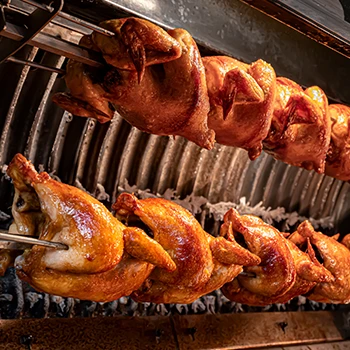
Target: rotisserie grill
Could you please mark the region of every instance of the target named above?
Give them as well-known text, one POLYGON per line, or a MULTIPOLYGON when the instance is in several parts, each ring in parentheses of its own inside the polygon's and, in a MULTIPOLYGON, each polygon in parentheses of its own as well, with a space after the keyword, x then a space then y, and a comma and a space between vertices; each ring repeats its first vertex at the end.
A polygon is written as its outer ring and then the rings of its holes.
POLYGON ((266 0, 202 1, 183 0, 54 1, 14 0, 0 2, 0 170, 0 349, 118 348, 181 349, 245 348, 302 346, 346 349, 349 345, 350 259, 350 132, 350 90, 347 83, 350 72, 350 8, 345 0, 331 4, 325 0, 266 0))

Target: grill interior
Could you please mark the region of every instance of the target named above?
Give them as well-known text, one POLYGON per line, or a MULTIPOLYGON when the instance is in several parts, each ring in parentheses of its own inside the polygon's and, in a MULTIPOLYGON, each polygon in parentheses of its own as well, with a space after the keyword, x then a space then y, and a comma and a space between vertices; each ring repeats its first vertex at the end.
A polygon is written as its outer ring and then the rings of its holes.
MULTIPOLYGON (((92 120, 75 117, 54 105, 50 98, 54 93, 65 89, 64 79, 57 74, 8 62, 0 65, 0 80, 2 84, 0 99, 0 165, 3 170, 0 183, 0 209, 3 213, 1 226, 6 229, 11 221, 10 214, 13 192, 13 187, 5 174, 6 166, 16 153, 22 153, 33 162, 36 167, 58 177, 63 182, 82 187, 101 200, 110 208, 121 189, 130 185, 142 190, 150 189, 151 193, 162 195, 171 188, 181 200, 190 195, 205 197, 210 203, 229 202, 238 203, 243 196, 252 207, 260 202, 266 207, 284 207, 287 212, 297 211, 300 215, 317 219, 328 217, 334 226, 331 232, 347 233, 350 197, 349 184, 279 162, 264 153, 254 163, 249 160, 244 150, 218 145, 211 151, 204 150, 180 137, 161 137, 143 133, 132 127, 117 114, 111 122, 102 125, 92 120)), ((299 298, 284 306, 277 305, 267 308, 252 308, 229 302, 218 292, 203 298, 191 305, 170 305, 138 304, 127 298, 104 304, 57 297, 36 292, 19 280, 11 268, 0 282, 0 317, 5 318, 58 316, 62 317, 104 315, 145 315, 183 313, 198 313, 256 311, 335 309, 334 305, 322 305, 299 298)), ((27 45, 17 53, 15 57, 59 68, 64 68, 68 59, 27 45)), ((207 231, 216 234, 219 226, 206 210, 199 217, 207 231)), ((67 5, 75 15, 76 5, 72 2, 67 5)), ((84 14, 89 17, 89 5, 84 14)), ((207 47, 203 47, 203 51, 213 52, 207 47)), ((107 15, 101 11, 100 17, 107 15)), ((118 10, 119 15, 126 15, 118 10)))

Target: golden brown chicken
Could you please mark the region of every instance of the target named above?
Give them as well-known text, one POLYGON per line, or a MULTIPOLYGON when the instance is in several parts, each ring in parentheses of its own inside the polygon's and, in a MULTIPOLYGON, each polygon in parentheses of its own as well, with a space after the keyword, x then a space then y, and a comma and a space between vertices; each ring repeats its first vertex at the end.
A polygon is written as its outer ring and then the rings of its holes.
POLYGON ((259 264, 260 259, 236 243, 233 236, 229 234, 228 240, 223 237, 215 238, 206 233, 192 215, 185 209, 170 201, 158 198, 139 200, 132 194, 121 194, 113 206, 119 216, 126 218, 135 216, 141 219, 152 231, 155 239, 169 254, 176 265, 176 271, 168 272, 161 268, 156 268, 140 288, 130 296, 137 301, 144 301, 160 303, 191 303, 199 297, 221 287, 225 283, 236 277, 242 270, 242 265, 247 266, 259 264))
POLYGON ((229 57, 223 56, 203 57, 203 63, 205 67, 209 98, 211 107, 208 120, 208 126, 215 131, 217 142, 225 145, 244 148, 248 150, 250 159, 254 160, 260 155, 262 148, 262 142, 267 136, 270 126, 275 97, 276 79, 275 73, 272 67, 264 61, 259 60, 249 65, 229 57))
POLYGON ((12 177, 15 188, 15 196, 13 206, 13 214, 18 232, 39 236, 40 239, 60 242, 68 245, 69 250, 56 250, 39 246, 34 246, 16 259, 15 265, 19 276, 32 285, 36 289, 56 295, 99 301, 110 301, 130 293, 139 287, 156 265, 172 271, 176 266, 164 249, 141 230, 137 228, 127 228, 120 222, 98 201, 79 189, 55 181, 46 173, 37 173, 31 163, 18 153, 8 167, 8 174, 12 177))
POLYGON ((52 100, 62 108, 74 115, 97 119, 99 122, 104 123, 110 121, 114 115, 114 107, 108 102, 108 95, 103 87, 103 80, 100 76, 104 76, 102 71, 87 66, 79 62, 73 60, 69 60, 66 69, 65 81, 71 92, 72 93, 57 93, 53 95, 52 100))
POLYGON ((180 43, 165 31, 158 26, 148 21, 137 18, 130 17, 128 18, 109 20, 100 23, 101 27, 115 33, 115 36, 107 36, 94 31, 90 37, 92 42, 86 44, 96 51, 100 51, 108 64, 122 70, 137 71, 139 76, 138 80, 141 81, 146 67, 151 65, 160 64, 175 60, 181 56, 182 48, 180 43))
POLYGON ((339 104, 334 104, 329 106, 328 111, 331 121, 331 141, 326 160, 326 174, 328 175, 344 181, 350 181, 350 128, 349 124, 350 120, 350 107, 339 104))
POLYGON ((350 303, 350 251, 342 244, 335 239, 327 236, 319 232, 316 232, 308 221, 304 221, 298 228, 296 232, 291 235, 290 240, 299 245, 305 244, 308 238, 309 239, 315 250, 320 256, 324 267, 332 273, 334 280, 329 282, 318 283, 312 291, 305 296, 310 299, 318 302, 333 303, 350 303))
POLYGON ((244 272, 247 274, 240 275, 232 282, 225 285, 222 289, 225 296, 230 300, 250 305, 265 305, 287 293, 294 285, 296 278, 296 267, 294 261, 293 256, 285 239, 275 228, 263 222, 260 218, 250 215, 246 215, 240 216, 235 209, 231 209, 224 215, 224 224, 232 224, 234 234, 238 242, 242 241, 252 253, 260 257, 261 261, 259 266, 244 267, 244 272), (260 300, 260 297, 265 300, 262 304, 260 300))
POLYGON ((279 77, 277 80, 277 90, 271 127, 268 137, 264 141, 264 150, 276 158, 286 163, 323 173, 325 168, 325 161, 330 141, 330 132, 331 128, 330 119, 328 113, 328 100, 324 93, 320 88, 315 86, 308 88, 304 91, 298 84, 286 78, 279 77))
MULTIPOLYGON (((309 244, 307 253, 300 250, 294 243, 287 239, 285 240, 292 254, 297 274, 296 279, 292 287, 287 292, 280 296, 274 297, 267 297, 256 294, 249 294, 249 298, 244 303, 255 306, 264 306, 279 303, 281 304, 286 303, 290 300, 300 295, 304 295, 310 291, 317 283, 324 282, 332 282, 334 278, 331 273, 318 262, 311 246, 309 244)), ((237 287, 239 285, 235 282, 237 287)))
POLYGON ((94 117, 103 122, 112 118, 114 108, 132 125, 143 131, 158 135, 176 135, 185 137, 202 147, 210 149, 214 146, 215 132, 207 127, 207 117, 209 110, 209 101, 203 64, 196 44, 187 31, 180 29, 165 31, 147 21, 133 18, 104 21, 101 25, 116 32, 115 37, 107 37, 95 32, 89 40, 84 38, 82 42, 97 50, 101 51, 106 61, 116 68, 111 67, 105 72, 100 72, 100 81, 93 84, 91 69, 71 60, 67 70, 66 82, 71 94, 56 94, 52 100, 75 115, 94 117))

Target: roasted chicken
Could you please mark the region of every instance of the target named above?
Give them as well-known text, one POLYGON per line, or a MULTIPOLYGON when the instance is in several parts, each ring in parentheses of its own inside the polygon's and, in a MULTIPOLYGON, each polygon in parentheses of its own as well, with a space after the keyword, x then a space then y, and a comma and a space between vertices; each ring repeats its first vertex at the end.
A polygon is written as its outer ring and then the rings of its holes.
POLYGON ((207 127, 207 115, 209 111, 209 104, 204 67, 196 43, 185 30, 177 29, 166 32, 160 28, 146 21, 132 18, 103 22, 101 25, 117 33, 113 38, 94 33, 90 39, 84 38, 83 43, 101 52, 108 63, 113 66, 100 73, 100 81, 94 84, 90 68, 71 60, 67 68, 66 81, 67 85, 70 90, 70 95, 60 93, 55 95, 53 100, 62 107, 77 115, 97 118, 101 121, 106 121, 112 118, 114 108, 132 125, 143 131, 159 135, 176 135, 185 137, 202 147, 210 149, 214 146, 215 133, 207 127))
POLYGON ((215 131, 217 142, 230 146, 245 148, 249 153, 249 157, 253 160, 260 155, 262 148, 262 142, 266 137, 270 127, 275 96, 276 84, 276 78, 274 70, 270 65, 263 61, 259 60, 249 65, 229 57, 221 56, 203 57, 203 63, 205 68, 210 104, 210 112, 208 118, 208 125, 215 131))
POLYGON ((98 201, 79 189, 55 181, 46 173, 37 173, 31 163, 18 153, 8 167, 8 174, 13 179, 15 194, 12 210, 18 232, 37 236, 41 239, 68 244, 69 250, 56 250, 39 246, 35 246, 17 258, 15 264, 19 276, 37 289, 57 295, 100 301, 109 301, 131 293, 141 285, 156 265, 172 271, 176 266, 166 251, 155 241, 150 238, 139 228, 127 228, 120 222, 98 201))
POLYGON ((223 284, 232 280, 242 271, 242 266, 250 266, 259 264, 260 260, 257 256, 240 246, 231 234, 227 239, 222 237, 214 238, 204 231, 196 220, 187 210, 172 202, 158 198, 139 200, 132 194, 121 194, 113 206, 118 216, 125 219, 137 217, 152 230, 155 239, 169 254, 176 265, 176 270, 168 273, 161 268, 156 268, 140 288, 130 296, 137 301, 163 303, 190 303, 203 295, 220 288, 223 284))
POLYGON ((350 120, 350 107, 339 104, 334 104, 329 106, 328 110, 331 121, 331 140, 326 161, 326 174, 328 175, 344 181, 350 181, 350 128, 349 124, 350 120))
MULTIPOLYGON (((256 305, 256 300, 260 306, 259 296, 265 300, 273 300, 280 297, 290 290, 294 284, 296 279, 296 269, 293 256, 285 239, 275 228, 265 223, 257 217, 250 215, 246 215, 240 216, 235 209, 231 209, 224 215, 224 225, 232 225, 233 233, 238 238, 243 241, 249 250, 261 259, 261 263, 257 266, 245 267, 243 271, 247 274, 240 275, 231 283, 227 283, 222 289, 223 293, 229 299, 241 303, 252 305, 256 305)), ((269 304, 272 302, 264 302, 264 304, 269 304)))
POLYGON ((286 78, 277 78, 277 89, 276 98, 270 132, 264 142, 264 149, 276 158, 289 164, 301 167, 321 173, 325 171, 325 161, 330 141, 330 132, 331 128, 330 119, 328 113, 328 102, 327 98, 322 90, 316 86, 308 88, 304 91, 298 84, 286 78))
MULTIPOLYGON (((69 250, 57 250, 36 245, 16 257, 15 264, 18 275, 38 290, 61 296, 105 302, 127 295, 138 301, 161 303, 189 303, 221 287, 225 296, 234 301, 255 306, 262 306, 273 303, 284 303, 300 294, 316 301, 330 303, 350 303, 350 235, 344 237, 340 244, 337 240, 340 236, 329 237, 315 231, 309 222, 302 223, 292 235, 283 234, 257 217, 250 215, 239 215, 235 209, 231 209, 225 214, 219 237, 213 237, 203 230, 195 218, 185 209, 170 201, 159 198, 138 199, 132 194, 121 194, 113 206, 116 212, 117 219, 99 202, 83 191, 53 180, 47 173, 37 173, 31 163, 19 154, 14 157, 7 170, 13 181, 15 192, 12 210, 14 219, 11 233, 36 236, 40 239, 61 242, 68 246, 69 250)), ((5 269, 19 252, 0 251, 0 268, 5 269)))
POLYGON ((320 257, 325 268, 331 272, 334 277, 333 281, 327 281, 317 284, 313 290, 307 294, 307 297, 312 300, 319 302, 330 303, 350 303, 350 250, 344 245, 338 242, 335 238, 329 237, 321 233, 314 230, 311 224, 307 221, 304 221, 298 228, 296 232, 291 235, 290 240, 299 245, 305 244, 308 239, 320 257))
POLYGON ((315 86, 303 90, 298 84, 284 77, 276 78, 274 70, 270 65, 262 60, 247 64, 226 56, 201 57, 196 44, 188 32, 182 29, 165 31, 159 27, 145 20, 130 17, 102 22, 101 26, 116 34, 112 37, 95 32, 81 39, 80 45, 101 53, 107 64, 103 69, 96 70, 73 60, 69 61, 65 77, 70 93, 56 93, 52 99, 63 108, 75 115, 94 118, 103 123, 112 119, 115 110, 132 125, 143 131, 158 135, 174 135, 182 136, 202 147, 211 149, 216 141, 222 144, 246 149, 251 160, 257 159, 263 149, 277 159, 289 164, 329 175, 341 180, 350 181, 350 155, 348 151, 348 120, 350 108, 343 105, 328 105, 327 97, 319 87, 315 86))

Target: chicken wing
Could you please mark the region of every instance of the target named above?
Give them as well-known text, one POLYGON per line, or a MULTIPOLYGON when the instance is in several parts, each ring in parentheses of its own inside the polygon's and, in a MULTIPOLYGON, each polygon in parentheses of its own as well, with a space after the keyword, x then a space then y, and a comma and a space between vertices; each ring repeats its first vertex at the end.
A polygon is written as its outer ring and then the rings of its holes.
POLYGON ((305 221, 298 227, 297 231, 291 235, 290 239, 297 244, 303 244, 308 238, 322 260, 325 268, 330 271, 334 278, 334 280, 330 282, 326 282, 318 283, 312 291, 305 296, 310 299, 318 302, 333 303, 346 303, 350 302, 350 251, 342 244, 335 239, 327 236, 319 232, 316 232, 308 221, 305 221))
POLYGON ((339 104, 333 104, 329 106, 328 111, 331 121, 331 140, 329 149, 326 160, 326 174, 330 176, 334 177, 343 181, 350 181, 350 129, 349 125, 350 115, 350 107, 339 104))
POLYGON ((259 258, 237 244, 232 236, 231 240, 220 237, 216 239, 205 232, 200 225, 188 211, 174 203, 160 198, 154 198, 139 200, 132 194, 121 194, 113 206, 119 216, 126 218, 137 215, 152 231, 155 240, 169 253, 176 265, 176 271, 168 272, 161 268, 156 268, 142 286, 131 295, 137 301, 146 301, 160 303, 191 303, 199 297, 221 287, 225 283, 231 280, 242 271, 242 265, 255 265, 261 262, 259 258))
POLYGON ((270 65, 263 61, 259 60, 249 65, 229 57, 223 56, 203 57, 203 63, 205 68, 210 102, 210 111, 208 121, 208 126, 215 131, 217 142, 225 145, 243 148, 248 150, 250 159, 254 160, 260 155, 262 147, 262 142, 267 136, 270 126, 275 96, 276 75, 273 69, 270 65))
POLYGON ((330 119, 328 113, 328 103, 327 98, 322 90, 316 86, 308 88, 304 91, 298 84, 286 78, 279 77, 277 80, 277 90, 276 99, 270 131, 268 136, 264 141, 264 150, 272 155, 277 159, 289 164, 301 167, 323 173, 325 169, 325 160, 330 141, 330 134, 331 128, 330 119))
POLYGON ((234 281, 225 285, 222 289, 225 296, 230 300, 251 305, 263 305, 271 303, 270 301, 282 296, 292 288, 296 279, 296 268, 292 254, 286 241, 279 232, 273 227, 265 223, 257 217, 250 215, 246 215, 240 216, 235 209, 230 209, 224 216, 224 223, 232 223, 233 232, 238 242, 242 241, 252 253, 260 257, 261 261, 260 266, 245 267, 244 270, 247 274, 238 276, 234 281), (263 297, 264 303, 260 302, 263 297))
POLYGON ((40 239, 61 242, 69 246, 69 250, 56 250, 39 246, 34 246, 16 259, 15 266, 20 277, 31 284, 36 289, 57 295, 100 301, 109 301, 131 293, 131 291, 138 288, 156 265, 171 271, 177 267, 161 246, 150 238, 141 230, 136 228, 128 229, 120 222, 98 201, 79 189, 61 183, 51 179, 47 173, 37 173, 31 163, 18 153, 8 167, 8 174, 12 177, 15 188, 15 196, 12 210, 18 232, 22 232, 32 235, 38 235, 40 239))

